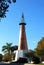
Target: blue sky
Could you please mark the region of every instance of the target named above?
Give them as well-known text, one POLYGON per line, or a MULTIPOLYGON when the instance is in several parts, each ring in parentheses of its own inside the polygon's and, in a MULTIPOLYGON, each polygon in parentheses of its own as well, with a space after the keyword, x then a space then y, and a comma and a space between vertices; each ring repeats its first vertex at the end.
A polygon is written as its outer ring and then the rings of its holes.
POLYGON ((26 35, 27 39, 28 49, 32 49, 32 50, 37 47, 37 44, 39 40, 43 37, 44 37, 44 0, 16 0, 16 3, 14 4, 12 3, 8 9, 9 10, 6 14, 6 18, 3 18, 0 23, 0 53, 2 53, 2 46, 7 44, 6 43, 6 42, 10 43, 14 43, 11 45, 18 45, 19 40, 19 36, 20 28, 19 24, 21 21, 22 12, 24 12, 25 23, 26 22, 27 23, 26 28, 26 35))

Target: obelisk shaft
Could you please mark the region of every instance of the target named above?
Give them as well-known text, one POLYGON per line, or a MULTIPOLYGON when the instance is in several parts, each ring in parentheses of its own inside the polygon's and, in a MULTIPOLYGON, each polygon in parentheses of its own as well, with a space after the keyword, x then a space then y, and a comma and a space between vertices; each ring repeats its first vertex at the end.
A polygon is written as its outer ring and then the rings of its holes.
POLYGON ((23 24, 21 24, 20 27, 20 32, 19 39, 19 43, 18 50, 27 50, 28 49, 27 46, 27 42, 25 29, 25 25, 23 24))

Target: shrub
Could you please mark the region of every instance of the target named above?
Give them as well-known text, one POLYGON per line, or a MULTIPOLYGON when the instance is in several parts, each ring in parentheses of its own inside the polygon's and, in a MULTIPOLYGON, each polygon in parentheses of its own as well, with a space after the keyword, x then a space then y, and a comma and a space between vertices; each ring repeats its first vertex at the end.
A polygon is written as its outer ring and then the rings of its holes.
POLYGON ((34 63, 36 64, 40 63, 40 61, 39 57, 35 56, 33 58, 34 63))
POLYGON ((16 60, 16 63, 27 63, 27 61, 28 63, 27 58, 19 58, 17 62, 16 60))
POLYGON ((0 55, 0 63, 2 60, 3 55, 1 53, 0 55))

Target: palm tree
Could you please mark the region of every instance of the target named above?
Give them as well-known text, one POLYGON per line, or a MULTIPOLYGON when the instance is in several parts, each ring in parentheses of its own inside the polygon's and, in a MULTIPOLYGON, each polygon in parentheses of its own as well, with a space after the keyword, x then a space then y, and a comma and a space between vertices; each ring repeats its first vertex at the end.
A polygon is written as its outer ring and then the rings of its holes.
POLYGON ((12 43, 5 43, 7 44, 2 47, 2 51, 4 51, 4 53, 9 52, 10 53, 15 51, 13 50, 17 50, 18 48, 18 46, 17 45, 13 46, 12 47, 12 43))
POLYGON ((4 53, 9 52, 10 53, 12 45, 12 43, 5 43, 7 44, 2 47, 2 51, 4 51, 4 53))
POLYGON ((13 53, 15 49, 16 51, 18 48, 18 46, 17 45, 13 46, 12 47, 12 43, 5 43, 7 44, 2 47, 2 51, 4 52, 4 58, 8 58, 9 57, 9 60, 11 60, 12 56, 10 55, 15 53, 13 53), (5 53, 6 54, 7 57, 5 57, 5 53), (9 55, 8 57, 7 54, 9 55))

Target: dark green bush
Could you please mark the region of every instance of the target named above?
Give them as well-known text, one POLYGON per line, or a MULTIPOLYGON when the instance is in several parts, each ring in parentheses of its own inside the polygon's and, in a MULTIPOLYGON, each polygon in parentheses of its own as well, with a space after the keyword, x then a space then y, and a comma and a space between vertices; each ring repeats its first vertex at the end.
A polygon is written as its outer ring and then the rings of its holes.
POLYGON ((19 60, 15 62, 18 63, 27 63, 27 61, 28 63, 27 58, 19 58, 19 60))
POLYGON ((0 63, 2 60, 3 55, 1 53, 0 55, 0 63))
POLYGON ((35 56, 33 58, 34 63, 36 64, 40 63, 40 61, 39 57, 35 56))

